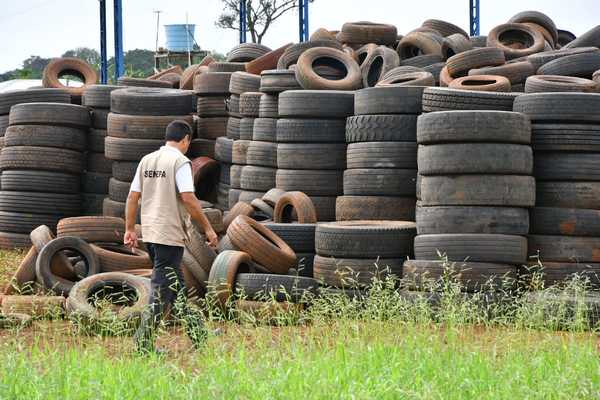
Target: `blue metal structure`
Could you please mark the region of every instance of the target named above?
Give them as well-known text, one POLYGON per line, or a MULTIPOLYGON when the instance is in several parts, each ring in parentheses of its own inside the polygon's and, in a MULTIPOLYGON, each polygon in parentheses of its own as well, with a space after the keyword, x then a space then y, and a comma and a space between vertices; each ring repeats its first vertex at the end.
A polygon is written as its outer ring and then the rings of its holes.
POLYGON ((298 5, 299 9, 299 41, 304 42, 309 40, 309 21, 308 6, 309 0, 300 0, 298 5))
POLYGON ((476 36, 480 35, 480 0, 470 0, 470 10, 469 8, 470 16, 470 36, 476 36))
POLYGON ((108 80, 108 72, 107 49, 106 45, 107 40, 106 21, 106 0, 99 0, 100 10, 100 54, 101 58, 100 73, 100 81, 102 84, 106 84, 108 80))
POLYGON ((240 18, 239 25, 239 43, 246 43, 247 37, 246 39, 247 27, 247 14, 246 1, 244 0, 240 0, 240 7, 239 18, 240 18))
POLYGON ((122 0, 114 0, 114 16, 115 48, 115 80, 124 75, 124 65, 123 42, 123 30, 122 7, 122 0))

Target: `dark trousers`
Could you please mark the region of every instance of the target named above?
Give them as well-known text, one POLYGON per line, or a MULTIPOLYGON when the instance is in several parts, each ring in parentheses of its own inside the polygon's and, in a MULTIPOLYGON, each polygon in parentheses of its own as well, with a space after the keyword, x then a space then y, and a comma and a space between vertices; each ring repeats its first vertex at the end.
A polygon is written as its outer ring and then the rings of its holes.
POLYGON ((187 302, 187 292, 181 268, 181 263, 184 247, 173 246, 151 243, 146 243, 150 257, 153 262, 153 270, 151 280, 151 293, 149 307, 142 317, 140 325, 135 335, 135 340, 139 350, 154 350, 155 332, 166 311, 170 309, 172 313, 181 320, 185 327, 187 333, 196 347, 200 346, 206 338, 206 332, 203 325, 201 316, 189 308, 187 302))

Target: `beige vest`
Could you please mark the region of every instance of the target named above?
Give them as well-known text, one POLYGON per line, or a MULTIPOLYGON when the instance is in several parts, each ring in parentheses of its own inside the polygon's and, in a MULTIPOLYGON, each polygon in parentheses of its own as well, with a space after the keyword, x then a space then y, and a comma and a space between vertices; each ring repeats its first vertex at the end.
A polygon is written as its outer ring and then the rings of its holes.
POLYGON ((140 162, 139 175, 141 190, 141 211, 142 237, 145 242, 184 247, 188 237, 187 228, 189 221, 189 214, 184 206, 176 184, 176 173, 179 168, 191 160, 175 149, 171 149, 164 147, 144 157, 140 162))

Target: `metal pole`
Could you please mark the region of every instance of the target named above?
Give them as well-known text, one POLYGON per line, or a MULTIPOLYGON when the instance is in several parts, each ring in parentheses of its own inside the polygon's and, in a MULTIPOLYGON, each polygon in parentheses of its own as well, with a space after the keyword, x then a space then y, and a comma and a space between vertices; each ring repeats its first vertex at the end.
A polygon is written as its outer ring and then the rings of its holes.
POLYGON ((156 52, 158 52, 159 35, 160 19, 160 14, 163 12, 160 10, 156 10, 153 12, 157 15, 156 32, 155 51, 156 52))
POLYGON ((106 0, 99 0, 100 10, 100 54, 101 58, 100 71, 100 82, 103 84, 107 84, 108 80, 108 72, 107 49, 106 14, 106 0))
POLYGON ((309 40, 309 25, 308 6, 309 0, 299 0, 299 38, 300 42, 304 42, 309 40))
POLYGON ((469 9, 470 17, 470 36, 476 36, 480 35, 480 0, 470 0, 470 11, 469 9))
POLYGON ((240 43, 246 43, 247 37, 246 39, 247 23, 247 17, 246 12, 247 12, 245 0, 240 0, 240 10, 239 15, 240 19, 239 24, 239 29, 240 33, 239 40, 240 43))
POLYGON ((124 65, 123 42, 123 33, 122 4, 122 0, 114 0, 114 19, 115 41, 115 80, 124 75, 124 65))

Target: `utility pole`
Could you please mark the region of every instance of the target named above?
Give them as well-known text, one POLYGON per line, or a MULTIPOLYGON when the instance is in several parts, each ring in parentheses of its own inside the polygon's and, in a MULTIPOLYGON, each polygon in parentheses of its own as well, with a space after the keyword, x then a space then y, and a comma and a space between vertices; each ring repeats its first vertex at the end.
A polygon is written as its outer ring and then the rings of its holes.
POLYGON ((99 0, 100 12, 100 54, 101 58, 100 69, 100 82, 103 84, 107 84, 108 80, 108 71, 107 48, 106 13, 106 0, 99 0))
POLYGON ((153 11, 156 15, 156 35, 155 48, 155 52, 158 52, 159 34, 160 18, 160 14, 163 12, 160 10, 155 10, 153 11))
POLYGON ((247 37, 246 39, 247 23, 247 15, 246 0, 240 0, 240 6, 239 19, 240 17, 239 25, 239 29, 240 33, 239 40, 240 44, 242 43, 246 43, 247 37))
POLYGON ((308 6, 309 0, 300 0, 298 5, 299 9, 299 42, 305 42, 309 40, 309 25, 308 6))
POLYGON ((123 40, 123 30, 122 7, 122 0, 114 0, 114 15, 115 47, 115 80, 116 80, 125 74, 124 67, 123 40))
POLYGON ((470 36, 476 36, 480 35, 480 0, 470 0, 470 7, 469 11, 470 17, 470 36))

